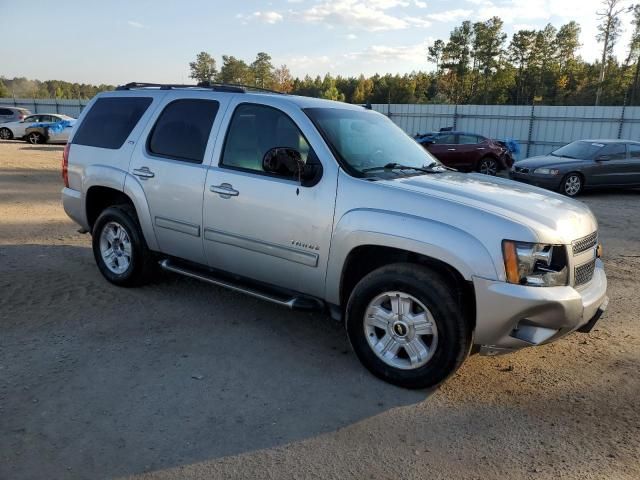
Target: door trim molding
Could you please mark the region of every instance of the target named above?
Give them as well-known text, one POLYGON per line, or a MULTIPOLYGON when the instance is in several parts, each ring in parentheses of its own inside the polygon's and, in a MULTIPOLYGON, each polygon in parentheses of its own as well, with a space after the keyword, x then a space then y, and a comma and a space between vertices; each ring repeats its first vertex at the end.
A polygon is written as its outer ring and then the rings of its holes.
POLYGON ((200 237, 200 226, 198 225, 183 222, 161 217, 155 216, 155 226, 166 229, 175 231, 186 234, 196 237, 200 237))
POLYGON ((210 241, 248 250, 312 267, 317 267, 319 258, 319 254, 303 251, 293 248, 275 244, 252 238, 216 230, 209 228, 204 228, 204 238, 210 241))

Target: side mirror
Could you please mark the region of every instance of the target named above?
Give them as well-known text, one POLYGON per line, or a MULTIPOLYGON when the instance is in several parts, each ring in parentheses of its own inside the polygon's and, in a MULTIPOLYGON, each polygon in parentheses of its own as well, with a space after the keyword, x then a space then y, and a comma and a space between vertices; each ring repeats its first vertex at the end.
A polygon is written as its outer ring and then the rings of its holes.
POLYGON ((609 155, 600 155, 595 158, 596 161, 606 161, 611 160, 611 156, 609 155))
POLYGON ((262 165, 265 172, 271 173, 299 180, 302 186, 309 187, 314 185, 319 181, 322 171, 322 166, 315 155, 311 152, 306 163, 303 161, 301 153, 296 149, 287 147, 275 147, 266 152, 263 158, 262 165))

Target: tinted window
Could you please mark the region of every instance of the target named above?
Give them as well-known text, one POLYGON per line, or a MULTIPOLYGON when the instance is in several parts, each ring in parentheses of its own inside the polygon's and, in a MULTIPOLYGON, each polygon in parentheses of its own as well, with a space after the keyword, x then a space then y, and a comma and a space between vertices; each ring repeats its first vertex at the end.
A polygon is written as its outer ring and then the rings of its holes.
POLYGON ((294 148, 300 152, 305 163, 310 151, 310 146, 294 122, 284 113, 274 108, 258 105, 244 104, 237 107, 229 127, 221 164, 225 166, 263 172, 262 161, 265 154, 273 148, 280 147, 294 148))
POLYGON ((219 105, 218 101, 194 99, 175 100, 167 105, 158 118, 149 136, 148 145, 149 152, 155 155, 181 160, 193 163, 202 163, 211 130, 219 105))
POLYGON ((437 137, 436 138, 434 143, 437 144, 455 144, 456 142, 456 135, 450 134, 448 135, 441 135, 437 137))
POLYGON ((636 159, 640 158, 640 145, 638 144, 628 144, 630 155, 630 157, 636 159))
POLYGON ((599 153, 598 151, 598 156, 605 155, 609 156, 611 160, 617 160, 626 158, 626 148, 625 144, 614 143, 616 144, 609 144, 604 147, 599 153))
POLYGON ((103 148, 116 149, 120 148, 153 100, 147 97, 115 97, 98 99, 87 114, 73 139, 73 144, 78 144, 103 148))
POLYGON ((12 111, 8 109, 4 109, 0 108, 0 115, 13 115, 13 111, 12 111))
POLYGON ((459 137, 458 143, 461 144, 475 144, 479 143, 479 140, 477 136, 473 135, 460 134, 459 137))
POLYGON ((29 123, 39 122, 39 116, 37 115, 31 115, 33 116, 29 116, 24 119, 24 122, 29 123))

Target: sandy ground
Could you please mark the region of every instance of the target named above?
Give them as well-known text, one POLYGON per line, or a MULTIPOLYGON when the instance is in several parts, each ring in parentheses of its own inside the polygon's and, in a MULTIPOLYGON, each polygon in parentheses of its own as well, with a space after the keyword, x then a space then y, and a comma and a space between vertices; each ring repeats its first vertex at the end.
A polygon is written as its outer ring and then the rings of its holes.
POLYGON ((102 279, 94 265, 87 236, 78 234, 59 204, 61 147, 0 142, 0 479, 109 478, 396 478, 580 478, 640 479, 640 279, 640 191, 594 193, 581 197, 599 217, 610 284, 610 309, 592 334, 575 334, 555 344, 502 357, 471 357, 452 380, 434 392, 412 392, 393 387, 370 376, 351 352, 341 327, 322 315, 296 313, 187 279, 167 275, 143 289, 117 289, 102 279))

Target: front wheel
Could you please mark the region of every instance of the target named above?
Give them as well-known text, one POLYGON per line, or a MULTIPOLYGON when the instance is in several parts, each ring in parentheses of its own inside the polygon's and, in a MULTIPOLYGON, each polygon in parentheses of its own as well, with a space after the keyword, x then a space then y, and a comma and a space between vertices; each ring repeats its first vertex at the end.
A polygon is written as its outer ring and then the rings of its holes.
POLYGON ((92 232, 92 245, 95 261, 102 275, 110 282, 116 285, 125 287, 143 285, 148 279, 153 267, 153 259, 142 234, 134 209, 128 205, 120 205, 107 208, 100 214, 95 223, 92 232))
POLYGON ((376 376, 395 385, 407 388, 426 388, 436 386, 457 370, 469 353, 471 342, 471 332, 456 298, 444 277, 432 270, 419 265, 401 263, 382 267, 365 276, 354 288, 347 305, 346 328, 351 343, 359 359, 376 376))
POLYGON ((570 197, 574 197, 580 193, 583 187, 583 180, 580 174, 576 173, 570 173, 563 178, 561 185, 561 192, 570 197))
POLYGON ((493 158, 489 157, 484 157, 480 162, 478 166, 478 171, 483 174, 494 176, 498 173, 498 165, 497 161, 493 158))

